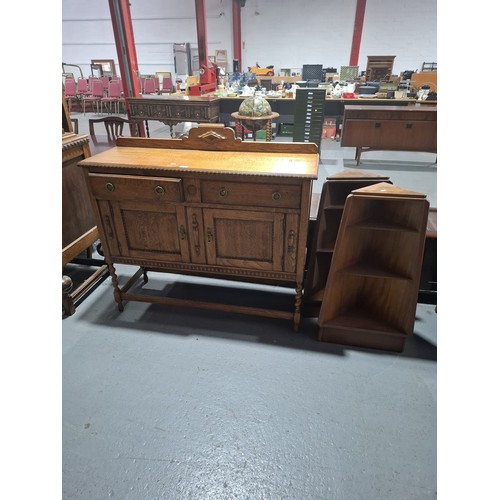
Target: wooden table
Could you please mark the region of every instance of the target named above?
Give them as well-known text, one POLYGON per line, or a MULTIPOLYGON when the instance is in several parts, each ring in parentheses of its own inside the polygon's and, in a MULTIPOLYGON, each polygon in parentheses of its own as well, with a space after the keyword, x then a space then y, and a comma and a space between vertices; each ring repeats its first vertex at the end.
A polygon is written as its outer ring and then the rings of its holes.
MULTIPOLYGON (((149 138, 148 120, 157 120, 170 126, 171 137, 173 137, 173 125, 184 122, 209 123, 223 123, 229 127, 232 118, 231 114, 239 111, 239 106, 247 96, 227 97, 218 97, 213 94, 208 94, 201 96, 189 96, 181 94, 174 94, 170 95, 145 95, 127 98, 130 110, 128 118, 139 124, 143 119, 146 123, 146 133, 149 138)), ((403 106, 411 106, 417 101, 408 98, 397 99, 361 98, 354 99, 332 98, 325 98, 325 116, 335 117, 338 131, 346 105, 403 106)), ((290 98, 264 96, 271 106, 273 112, 279 115, 274 119, 276 123, 294 123, 295 107, 296 99, 290 98)))
POLYGON ((217 123, 219 120, 219 98, 210 94, 202 96, 172 95, 143 95, 136 97, 131 97, 127 98, 129 110, 129 119, 133 122, 139 123, 145 121, 147 138, 149 136, 149 131, 148 120, 157 120, 169 126, 171 137, 174 138, 173 126, 179 123, 185 122, 206 123, 217 123))
POLYGON ((189 130, 189 137, 181 139, 118 138, 116 147, 81 161, 101 238, 102 247, 112 278, 115 300, 122 311, 126 300, 130 300, 247 314, 292 320, 294 331, 299 329, 312 182, 317 178, 319 158, 317 146, 312 143, 245 142, 235 136, 234 130, 219 124, 202 124, 189 130), (136 285, 141 275, 147 283, 147 271, 193 275, 292 288, 288 310, 270 309, 264 305, 208 302, 148 293, 136 285), (115 269, 115 263, 139 266, 138 272, 121 288, 115 269))

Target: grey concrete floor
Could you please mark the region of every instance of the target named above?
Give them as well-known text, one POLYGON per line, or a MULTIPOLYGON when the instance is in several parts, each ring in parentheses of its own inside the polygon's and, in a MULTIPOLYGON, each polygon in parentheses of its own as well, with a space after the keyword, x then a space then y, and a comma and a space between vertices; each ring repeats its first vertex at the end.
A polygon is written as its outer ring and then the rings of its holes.
MULTIPOLYGON (((108 497, 123 500, 161 499, 176 500, 234 499, 267 500, 422 500, 436 497, 437 381, 437 314, 433 305, 418 304, 414 331, 401 354, 317 342, 315 318, 303 318, 300 331, 295 333, 287 321, 129 302, 120 314, 114 302, 110 277, 77 307, 75 315, 62 319, 62 487, 64 499, 100 500, 108 497)), ((387 174, 396 185, 425 193, 432 206, 436 206, 436 155, 381 152, 363 154, 361 168, 387 174)), ((287 293, 278 288, 151 273, 148 286, 162 290, 177 288, 212 297, 229 292, 241 301, 265 296, 270 304, 281 301, 287 293)), ((320 178, 313 189, 318 193, 326 175, 354 166, 354 151, 323 141, 321 159, 320 178)), ((116 266, 122 283, 136 270, 127 266, 116 266)), ((150 125, 152 136, 168 137, 168 127, 150 125)), ((80 133, 85 133, 84 120, 80 120, 80 133)))

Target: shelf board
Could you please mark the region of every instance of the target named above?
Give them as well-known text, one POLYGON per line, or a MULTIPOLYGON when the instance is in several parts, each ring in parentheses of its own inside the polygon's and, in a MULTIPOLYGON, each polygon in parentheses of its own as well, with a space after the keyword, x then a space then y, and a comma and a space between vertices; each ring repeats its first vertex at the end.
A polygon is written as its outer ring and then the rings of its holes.
POLYGON ((359 276, 364 277, 368 277, 386 279, 395 279, 405 281, 412 281, 412 278, 408 276, 399 274, 389 270, 378 267, 367 265, 354 265, 337 270, 337 273, 342 274, 347 274, 359 276))
POLYGON ((349 228, 360 229, 366 229, 380 231, 392 231, 414 233, 418 234, 419 232, 417 229, 402 225, 388 222, 366 220, 358 222, 349 225, 349 228))
POLYGON ((347 314, 331 319, 320 325, 323 328, 339 328, 343 330, 349 330, 353 332, 371 333, 375 332, 381 334, 390 335, 400 337, 405 337, 409 336, 405 332, 390 325, 389 324, 358 310, 356 310, 347 314))

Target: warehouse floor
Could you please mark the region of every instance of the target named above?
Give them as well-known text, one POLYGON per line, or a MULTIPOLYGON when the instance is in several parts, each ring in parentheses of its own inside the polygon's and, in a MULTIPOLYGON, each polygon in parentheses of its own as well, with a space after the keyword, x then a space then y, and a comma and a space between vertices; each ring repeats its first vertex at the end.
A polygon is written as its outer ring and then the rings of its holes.
MULTIPOLYGON (((422 500, 436 497, 437 481, 437 313, 434 305, 418 304, 414 331, 401 354, 317 342, 316 318, 303 318, 300 331, 294 333, 288 321, 129 302, 120 314, 114 301, 111 281, 108 277, 78 306, 75 314, 62 320, 62 486, 64 499, 100 500, 106 498, 188 500, 212 499, 363 500, 422 500)), ((363 155, 360 167, 355 167, 354 151, 328 139, 322 141, 320 173, 313 190, 319 194, 325 177, 346 168, 358 168, 391 176, 393 184, 426 194, 432 207, 437 207, 435 155, 424 153, 369 152, 363 155)), ((149 286, 162 290, 177 288, 213 298, 227 293, 246 301, 265 293, 269 303, 282 300, 283 289, 151 273, 149 286)), ((151 137, 168 137, 168 127, 150 122, 151 137)), ((136 271, 128 266, 117 266, 121 284, 136 271)), ((71 114, 79 120, 79 133, 86 133, 86 119, 93 115, 71 114)))

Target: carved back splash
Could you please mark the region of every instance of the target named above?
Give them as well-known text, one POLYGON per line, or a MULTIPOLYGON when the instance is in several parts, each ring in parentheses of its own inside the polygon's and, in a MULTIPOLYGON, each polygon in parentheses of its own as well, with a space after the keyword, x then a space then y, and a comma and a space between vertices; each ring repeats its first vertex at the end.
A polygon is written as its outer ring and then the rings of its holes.
POLYGON ((144 147, 174 149, 205 150, 212 151, 228 151, 282 153, 293 153, 314 154, 318 152, 317 145, 313 143, 291 142, 285 143, 248 141, 244 141, 236 137, 234 129, 230 127, 225 127, 223 123, 211 124, 205 124, 201 123, 197 126, 190 129, 187 137, 177 139, 159 138, 121 137, 117 139, 116 146, 131 147, 144 147))

